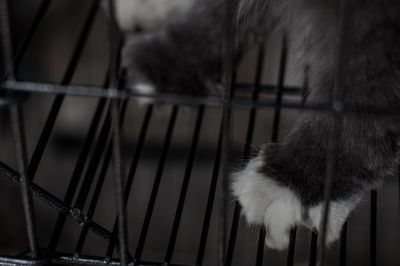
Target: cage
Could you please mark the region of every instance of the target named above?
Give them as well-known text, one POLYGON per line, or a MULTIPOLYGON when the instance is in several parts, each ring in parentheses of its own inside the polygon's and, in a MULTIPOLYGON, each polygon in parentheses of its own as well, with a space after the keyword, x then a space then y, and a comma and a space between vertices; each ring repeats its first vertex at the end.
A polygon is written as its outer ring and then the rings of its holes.
MULTIPOLYGON (((279 141, 279 137, 290 125, 298 110, 321 111, 342 115, 343 111, 331 106, 307 105, 307 66, 299 66, 292 62, 286 36, 278 36, 255 47, 244 60, 248 66, 234 70, 227 48, 225 63, 224 86, 228 89, 224 97, 197 97, 169 94, 141 95, 123 88, 123 76, 118 70, 119 54, 122 38, 113 22, 104 15, 98 0, 72 1, 62 0, 9 1, 1 0, 2 88, 0 95, 0 119, 1 127, 0 174, 1 178, 0 265, 40 265, 44 264, 99 265, 295 265, 399 265, 400 258, 397 254, 399 195, 397 178, 388 178, 379 190, 373 190, 344 227, 340 240, 328 249, 318 246, 318 234, 301 229, 292 229, 288 251, 279 252, 264 248, 264 229, 249 229, 240 218, 240 206, 229 197, 229 172, 236 163, 250 158, 256 144, 279 141), (153 102, 141 106, 134 101, 138 97, 152 98, 153 102), (296 76, 297 84, 289 85, 287 74, 296 76)), ((233 34, 224 37, 228 43, 233 34)))

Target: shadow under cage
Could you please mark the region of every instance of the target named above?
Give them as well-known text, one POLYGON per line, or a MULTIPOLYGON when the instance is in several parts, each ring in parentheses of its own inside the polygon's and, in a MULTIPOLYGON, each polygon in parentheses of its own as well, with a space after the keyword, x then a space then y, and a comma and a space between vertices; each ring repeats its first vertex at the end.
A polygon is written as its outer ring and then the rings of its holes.
MULTIPOLYGON (((356 265, 398 265, 400 261, 397 250, 399 235, 399 184, 397 178, 388 177, 381 189, 371 191, 343 228, 340 240, 328 248, 318 247, 318 234, 298 228, 291 231, 289 249, 281 252, 265 249, 263 229, 247 227, 240 217, 240 206, 230 197, 229 176, 232 169, 253 157, 256 144, 278 142, 283 131, 290 129, 292 120, 300 110, 307 112, 324 112, 336 119, 358 110, 346 110, 335 104, 325 106, 307 103, 308 66, 301 67, 301 83, 293 86, 287 86, 287 68, 291 67, 288 41, 285 36, 275 37, 275 48, 261 41, 246 58, 247 66, 233 70, 231 46, 235 34, 228 31, 221 39, 225 44, 224 74, 222 78, 226 91, 223 97, 200 97, 166 94, 142 95, 123 88, 124 71, 118 68, 122 38, 112 20, 105 16, 99 1, 66 1, 39 0, 27 2, 1 0, 2 87, 0 93, 0 173, 1 179, 0 264, 143 265, 356 265), (139 106, 134 98, 150 98, 152 102, 139 106)), ((381 115, 396 115, 390 110, 360 110, 381 115)), ((326 198, 330 195, 331 177, 329 171, 326 180, 326 198)), ((328 154, 328 170, 335 163, 335 154, 328 154)), ((331 140, 333 147, 338 140, 334 129, 331 140)), ((226 13, 232 12, 228 0, 226 13)))

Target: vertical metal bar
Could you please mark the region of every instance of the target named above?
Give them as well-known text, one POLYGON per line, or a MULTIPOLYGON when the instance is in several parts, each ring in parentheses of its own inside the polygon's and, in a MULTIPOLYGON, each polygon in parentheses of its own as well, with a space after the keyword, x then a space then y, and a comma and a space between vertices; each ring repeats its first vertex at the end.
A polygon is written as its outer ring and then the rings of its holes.
POLYGON ((258 266, 264 265, 263 264, 264 255, 265 249, 265 242, 266 232, 265 228, 261 228, 260 230, 259 228, 259 233, 257 249, 256 264, 258 266))
POLYGON ((293 266, 294 264, 295 245, 296 242, 297 226, 290 231, 289 247, 288 249, 287 262, 287 266, 293 266))
POLYGON ((326 175, 324 187, 324 195, 323 210, 322 219, 320 227, 321 228, 319 238, 319 252, 317 253, 318 257, 318 264, 323 266, 325 261, 325 248, 327 228, 328 221, 328 217, 330 205, 331 192, 333 184, 333 179, 335 172, 335 165, 337 161, 337 155, 339 151, 338 147, 340 139, 339 140, 341 120, 340 114, 337 113, 332 115, 334 116, 328 118, 333 120, 333 128, 330 130, 328 138, 327 156, 326 169, 326 175))
POLYGON ((238 228, 239 224, 240 210, 241 208, 238 202, 235 202, 233 217, 228 245, 226 258, 225 265, 225 266, 229 266, 232 264, 234 251, 236 242, 238 228))
MULTIPOLYGON (((318 241, 318 237, 317 233, 313 232, 311 232, 310 246, 309 261, 309 266, 316 266, 317 258, 317 252, 318 244, 317 246, 318 241)), ((309 79, 310 67, 308 64, 304 66, 304 80, 302 94, 302 104, 305 105, 307 101, 309 90, 309 79)))
POLYGON ((26 226, 27 233, 30 247, 31 255, 34 258, 38 257, 38 248, 36 230, 34 215, 32 196, 32 192, 29 188, 31 184, 31 178, 26 174, 27 160, 27 155, 25 139, 25 132, 22 115, 19 105, 14 105, 10 107, 10 115, 14 138, 15 148, 18 166, 18 171, 20 174, 21 181, 22 199, 24 210, 26 226))
POLYGON ((287 35, 285 32, 283 35, 282 44, 282 48, 280 58, 280 63, 278 77, 277 88, 276 86, 275 106, 273 124, 271 142, 276 143, 278 140, 280 122, 281 112, 281 108, 283 92, 284 81, 286 73, 287 58, 288 46, 288 42, 287 35))
MULTIPOLYGON (((258 54, 256 66, 256 70, 255 77, 252 90, 252 102, 256 102, 258 100, 262 75, 262 73, 264 66, 265 54, 265 50, 264 43, 261 43, 258 48, 258 54)), ((240 206, 236 203, 232 222, 230 236, 227 250, 226 257, 225 265, 229 265, 232 263, 236 239, 237 231, 239 223, 240 206)), ((246 139, 243 156, 243 160, 247 161, 250 156, 250 152, 251 144, 253 141, 253 136, 257 114, 256 108, 252 107, 249 112, 249 116, 246 139)), ((258 250, 257 259, 257 263, 262 263, 262 254, 260 254, 260 250, 258 250)), ((261 252, 263 253, 263 249, 261 252)))
POLYGON ((212 178, 211 179, 207 202, 205 214, 204 218, 203 223, 198 251, 195 266, 199 266, 203 265, 203 263, 208 236, 212 213, 213 208, 215 199, 216 192, 218 184, 219 171, 221 162, 222 144, 223 137, 222 136, 223 132, 222 127, 222 123, 219 130, 218 141, 214 163, 213 170, 212 178))
POLYGON ((172 228, 166 253, 164 261, 165 264, 170 265, 175 246, 179 228, 184 206, 191 175, 194 161, 199 139, 202 124, 203 120, 204 112, 205 107, 203 105, 198 108, 197 116, 193 133, 191 147, 189 152, 188 159, 185 172, 177 207, 176 210, 172 228))
MULTIPOLYGON (((252 102, 256 102, 259 97, 259 88, 261 84, 262 74, 264 68, 265 54, 265 44, 263 41, 259 46, 259 50, 257 59, 256 72, 254 82, 253 93, 252 98, 252 102)), ((248 135, 246 138, 246 144, 244 154, 244 160, 248 160, 250 156, 250 146, 252 142, 253 138, 253 133, 255 125, 256 117, 257 111, 256 113, 256 108, 251 108, 249 118, 248 135)), ((258 242, 256 260, 256 266, 260 266, 263 264, 264 250, 264 241, 259 238, 258 242)), ((261 229, 259 236, 265 239, 265 230, 261 229)))
MULTIPOLYGON (((287 262, 287 266, 293 266, 294 264, 295 246, 296 242, 297 228, 297 226, 290 231, 290 238, 288 251, 287 262)), ((301 100, 301 104, 305 106, 307 99, 308 95, 309 83, 309 66, 305 64, 304 69, 304 78, 301 95, 302 96, 301 100)))
POLYGON ((228 199, 229 191, 229 159, 231 142, 230 129, 231 111, 230 102, 231 102, 234 84, 234 63, 236 39, 235 36, 235 19, 234 21, 236 5, 235 1, 225 0, 224 11, 224 37, 222 45, 223 51, 223 71, 222 82, 225 90, 224 97, 224 101, 222 119, 222 145, 222 155, 221 159, 222 175, 220 190, 220 201, 218 215, 218 265, 223 266, 226 260, 232 258, 225 258, 227 234, 228 199))
MULTIPOLYGON (((31 183, 30 177, 27 173, 27 156, 25 132, 24 124, 21 109, 19 105, 12 105, 9 110, 12 129, 13 133, 18 170, 21 180, 21 193, 26 225, 27 236, 28 238, 31 255, 31 257, 36 258, 38 257, 38 248, 33 206, 32 193, 29 188, 31 183)), ((0 32, 3 57, 6 73, 6 78, 11 79, 15 79, 11 33, 8 8, 8 4, 6 0, 0 0, 0 32)))
MULTIPOLYGON (((93 194, 91 202, 87 211, 86 217, 90 220, 92 220, 97 204, 99 198, 102 190, 105 179, 109 164, 111 160, 112 152, 112 146, 110 142, 106 146, 108 147, 104 158, 103 163, 93 194)), ((82 229, 74 253, 74 257, 79 258, 82 253, 83 248, 86 240, 87 234, 89 231, 89 227, 86 223, 82 229)))
POLYGON ((174 105, 172 108, 172 112, 170 116, 170 119, 168 124, 163 146, 161 153, 160 159, 153 185, 143 224, 139 238, 134 258, 135 260, 135 265, 141 264, 140 262, 145 243, 150 225, 151 220, 156 201, 164 167, 171 142, 177 116, 178 112, 178 106, 174 105))
MULTIPOLYGON (((87 217, 90 221, 94 214, 97 204, 104 182, 112 154, 112 142, 110 138, 105 137, 104 142, 102 140, 99 136, 99 141, 96 148, 101 146, 102 147, 107 147, 103 161, 103 165, 99 175, 97 181, 87 213, 87 217)), ((97 152, 96 156, 92 157, 96 159, 92 160, 90 164, 95 167, 89 167, 88 174, 85 178, 85 181, 89 179, 92 180, 86 184, 90 184, 85 190, 81 190, 79 194, 85 196, 80 198, 82 198, 80 205, 74 207, 81 209, 85 203, 87 199, 89 188, 92 184, 100 158, 103 153, 104 149, 102 149, 97 152)), ((75 251, 75 257, 79 257, 83 248, 87 233, 88 233, 89 225, 85 224, 83 228, 80 235, 75 251)), ((121 128, 122 126, 126 112, 127 105, 127 101, 123 101, 121 105, 121 109, 119 118, 121 128)), ((106 122, 103 127, 108 129, 109 125, 108 126, 106 122)))
MULTIPOLYGON (((278 140, 280 122, 281 112, 281 107, 283 92, 284 81, 286 74, 287 57, 288 41, 286 33, 284 33, 283 36, 282 41, 278 76, 277 85, 275 91, 275 103, 273 123, 272 133, 271 140, 272 143, 276 143, 278 140)), ((257 257, 260 257, 264 251, 265 241, 266 231, 265 233, 265 228, 261 228, 259 232, 259 236, 258 253, 257 257)), ((262 258, 257 258, 257 266, 262 266, 262 258)), ((294 244, 293 240, 290 244, 294 251, 294 244)))
POLYGON ((37 30, 39 25, 44 17, 52 2, 52 0, 43 0, 40 5, 36 14, 29 29, 27 34, 17 52, 14 60, 15 64, 15 70, 17 74, 17 72, 21 64, 23 58, 26 53, 31 42, 37 30))
POLYGON ((229 184, 229 165, 230 137, 230 124, 231 110, 230 105, 224 104, 222 119, 222 135, 223 137, 222 142, 223 146, 221 157, 222 176, 220 190, 220 203, 218 225, 218 250, 219 264, 220 266, 227 265, 228 261, 233 258, 225 256, 226 245, 227 225, 228 206, 229 184))
MULTIPOLYGON (((123 192, 123 168, 121 154, 121 143, 120 136, 121 138, 119 115, 120 112, 119 107, 119 100, 114 98, 111 102, 111 123, 112 133, 113 155, 113 168, 115 200, 118 220, 119 249, 121 264, 126 266, 128 263, 128 251, 126 206, 124 199, 123 192)), ((110 69, 111 87, 114 88, 120 87, 118 83, 119 55, 120 36, 119 33, 114 16, 115 15, 114 2, 110 0, 108 2, 109 14, 108 27, 110 55, 110 69)), ((123 82, 122 78, 119 82, 123 82)))
POLYGON ((353 2, 352 0, 340 0, 340 8, 338 11, 339 18, 337 30, 339 35, 338 42, 336 48, 337 56, 337 60, 335 68, 334 85, 332 88, 331 101, 333 113, 327 118, 331 120, 332 126, 329 131, 327 148, 326 175, 324 187, 324 204, 323 213, 320 226, 319 249, 317 260, 319 265, 323 266, 325 261, 325 248, 328 218, 330 203, 331 193, 335 171, 335 167, 338 157, 342 116, 344 89, 344 78, 346 74, 347 51, 349 48, 349 24, 351 16, 350 13, 353 2))
POLYGON ((7 79, 15 80, 14 71, 13 53, 11 36, 11 32, 9 14, 9 9, 7 0, 0 0, 0 24, 1 30, 0 28, 1 45, 2 53, 6 75, 7 79))
MULTIPOLYGON (((124 198, 125 204, 127 204, 136 172, 137 166, 139 162, 141 156, 149 125, 153 112, 153 105, 150 105, 147 109, 144 120, 142 125, 140 134, 137 142, 137 146, 133 157, 126 184, 124 194, 124 198)), ((112 234, 107 250, 105 258, 107 261, 111 258, 115 247, 115 243, 118 231, 118 219, 115 219, 112 234)))
POLYGON ((372 189, 370 197, 370 206, 371 210, 370 217, 370 266, 376 266, 377 264, 377 244, 376 246, 377 238, 377 191, 372 189))
POLYGON ((340 253, 339 258, 340 266, 346 266, 346 261, 347 243, 347 222, 346 222, 343 227, 341 234, 340 241, 340 253))
POLYGON ((79 188, 80 189, 75 192, 76 196, 74 208, 81 209, 85 206, 89 191, 94 180, 96 171, 100 162, 102 154, 103 154, 108 142, 110 141, 111 136, 111 113, 110 106, 107 110, 107 115, 99 133, 95 147, 86 170, 86 172, 79 188))
MULTIPOLYGON (((275 103, 276 104, 273 122, 273 126, 272 133, 271 142, 274 143, 278 142, 279 128, 280 124, 281 112, 281 107, 283 95, 283 88, 285 80, 287 60, 288 46, 287 32, 283 32, 282 47, 277 85, 275 103)), ((289 246, 288 250, 287 261, 287 266, 293 265, 296 239, 297 229, 293 228, 290 232, 289 246)))
MULTIPOLYGON (((282 97, 284 80, 286 67, 287 55, 287 38, 285 34, 282 40, 282 46, 278 79, 276 90, 276 94, 275 103, 276 104, 273 125, 272 138, 272 142, 276 142, 278 136, 280 117, 280 112, 282 97)), ((240 206, 237 202, 235 206, 231 228, 231 232, 228 247, 227 253, 226 266, 230 266, 232 263, 232 258, 234 253, 234 249, 236 241, 237 231, 239 223, 240 211, 240 206)), ((262 265, 264 249, 265 233, 265 229, 260 229, 259 236, 259 240, 257 252, 256 265, 262 265)), ((257 96, 252 99, 255 101, 257 96)), ((246 157, 249 157, 248 153, 246 157)), ((250 143, 249 141, 246 142, 250 143)), ((261 77, 258 78, 261 79, 261 77)))
POLYGON ((317 233, 313 232, 312 232, 311 236, 310 247, 309 264, 309 266, 316 266, 317 264, 317 251, 318 245, 317 247, 318 241, 318 237, 317 233))
POLYGON ((118 100, 113 100, 111 104, 111 114, 113 137, 113 161, 114 183, 115 198, 118 217, 118 225, 119 241, 121 265, 128 265, 128 255, 127 226, 126 211, 126 207, 125 203, 123 199, 123 170, 121 154, 120 132, 119 113, 119 107, 118 100))

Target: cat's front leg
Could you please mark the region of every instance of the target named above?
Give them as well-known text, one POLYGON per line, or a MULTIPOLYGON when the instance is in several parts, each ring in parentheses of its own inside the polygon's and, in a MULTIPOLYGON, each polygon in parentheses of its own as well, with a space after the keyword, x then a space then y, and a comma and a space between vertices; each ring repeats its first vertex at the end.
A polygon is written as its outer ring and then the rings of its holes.
MULTIPOLYGON (((244 169, 232 175, 232 188, 233 194, 242 207, 242 213, 249 224, 265 226, 266 231, 266 246, 280 250, 288 247, 290 229, 298 225, 304 226, 320 232, 323 214, 324 198, 324 187, 326 174, 327 154, 327 138, 329 127, 324 118, 300 119, 299 124, 287 138, 281 144, 270 144, 265 146, 256 157, 251 160, 244 169)), ((359 202, 364 192, 379 182, 379 177, 388 165, 376 163, 379 157, 391 162, 393 158, 389 146, 391 139, 384 135, 380 139, 376 134, 373 140, 352 132, 347 127, 342 137, 347 136, 346 141, 342 138, 335 167, 327 228, 326 244, 331 243, 339 238, 341 229, 351 212, 359 202)), ((364 123, 355 120, 347 122, 355 123, 355 127, 363 127, 364 123)))

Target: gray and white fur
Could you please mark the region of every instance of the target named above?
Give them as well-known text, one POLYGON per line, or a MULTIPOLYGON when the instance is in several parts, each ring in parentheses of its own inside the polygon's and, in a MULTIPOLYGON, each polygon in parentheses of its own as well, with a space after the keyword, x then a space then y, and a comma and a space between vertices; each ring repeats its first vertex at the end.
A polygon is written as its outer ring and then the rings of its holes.
MULTIPOLYGON (((242 212, 249 224, 265 225, 266 229, 266 246, 282 250, 288 246, 290 228, 299 224, 319 231, 322 214, 323 193, 326 170, 328 134, 334 124, 325 113, 304 111, 290 133, 278 144, 264 145, 257 157, 252 159, 243 170, 232 175, 232 193, 242 206, 242 212)), ((221 72, 223 24, 223 0, 193 0, 192 6, 171 20, 166 20, 166 26, 152 33, 129 37, 123 52, 123 65, 128 69, 128 85, 133 88, 145 84, 147 92, 156 91, 201 94, 207 94, 219 80, 221 72)), ((387 108, 400 108, 400 3, 396 0, 352 0, 350 12, 351 22, 348 26, 351 32, 346 42, 346 55, 342 103, 348 107, 369 106, 387 108)), ((337 56, 336 51, 340 0, 236 0, 238 44, 236 48, 237 58, 250 44, 250 33, 261 34, 274 31, 285 30, 291 39, 302 38, 292 42, 303 44, 297 48, 305 63, 310 66, 310 87, 309 102, 327 104, 331 102, 337 56)), ((327 243, 331 243, 339 237, 342 225, 360 200, 364 192, 380 183, 383 177, 394 172, 398 164, 397 145, 400 128, 400 120, 394 116, 373 116, 365 114, 343 115, 337 158, 335 167, 328 227, 327 243)))

